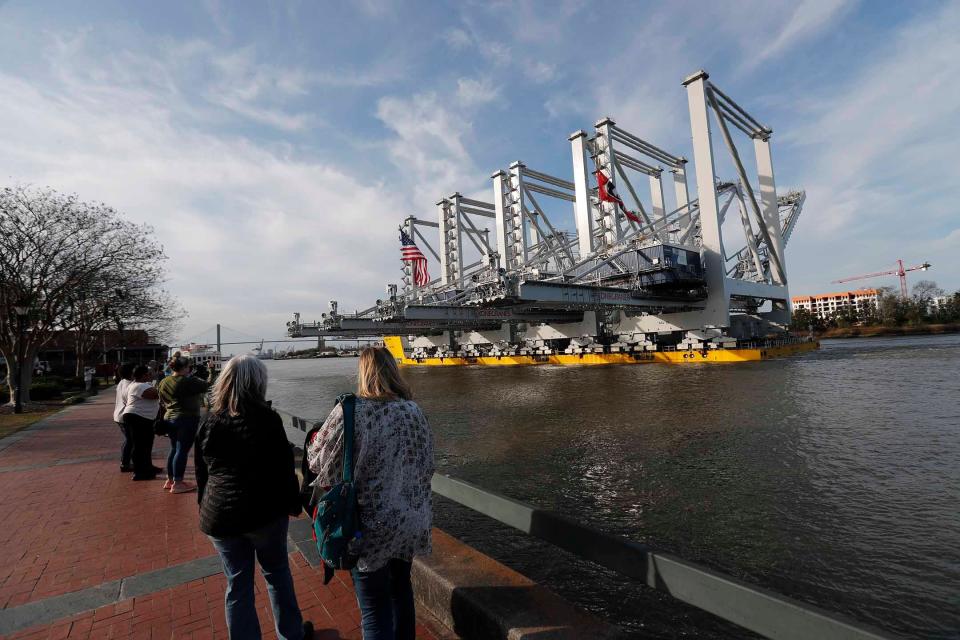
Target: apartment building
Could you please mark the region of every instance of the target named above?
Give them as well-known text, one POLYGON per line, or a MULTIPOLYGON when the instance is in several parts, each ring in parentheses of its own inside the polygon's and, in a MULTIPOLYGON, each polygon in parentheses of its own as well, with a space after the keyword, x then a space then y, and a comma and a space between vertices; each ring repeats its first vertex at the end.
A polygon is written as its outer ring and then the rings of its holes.
POLYGON ((859 313, 877 305, 880 292, 876 289, 859 289, 851 291, 827 293, 810 296, 797 296, 792 298, 793 309, 806 309, 819 318, 827 320, 832 317, 839 311, 846 308, 853 308, 859 313))
POLYGON ((937 313, 944 307, 949 303, 949 296, 937 296, 930 299, 928 305, 927 313, 933 314, 937 313))

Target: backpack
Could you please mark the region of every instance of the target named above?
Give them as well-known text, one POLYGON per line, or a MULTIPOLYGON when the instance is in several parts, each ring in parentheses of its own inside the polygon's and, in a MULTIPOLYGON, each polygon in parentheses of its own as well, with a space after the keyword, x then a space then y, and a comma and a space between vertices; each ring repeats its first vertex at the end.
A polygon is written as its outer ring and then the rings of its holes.
MULTIPOLYGON (((313 533, 324 568, 324 586, 330 582, 336 569, 349 570, 356 566, 359 557, 350 553, 349 546, 350 542, 361 537, 361 525, 355 487, 353 483, 354 420, 356 397, 352 394, 342 394, 337 400, 343 411, 343 451, 344 461, 341 482, 333 486, 323 495, 316 495, 323 489, 311 486, 317 477, 310 469, 305 452, 301 465, 303 476, 300 494, 304 507, 313 520, 313 533)), ((304 444, 304 453, 319 428, 320 424, 308 432, 304 444)))

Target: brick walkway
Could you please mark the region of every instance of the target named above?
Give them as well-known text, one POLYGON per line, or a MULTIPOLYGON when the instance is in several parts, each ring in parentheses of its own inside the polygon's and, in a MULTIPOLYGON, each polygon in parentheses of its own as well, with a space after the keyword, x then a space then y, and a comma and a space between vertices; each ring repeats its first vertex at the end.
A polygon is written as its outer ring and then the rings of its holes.
MULTIPOLYGON (((132 482, 130 475, 119 473, 119 431, 112 421, 113 393, 112 388, 86 404, 74 406, 0 442, 0 636, 10 638, 226 638, 223 604, 225 580, 211 543, 198 529, 196 493, 172 495, 162 491, 159 482, 132 482)), ((298 599, 305 619, 313 621, 317 639, 361 638, 358 609, 348 575, 340 571, 329 586, 322 585, 322 577, 298 551, 291 552, 291 563, 298 599)), ((257 605, 265 639, 276 637, 263 579, 257 574, 257 605)), ((446 634, 433 623, 418 626, 418 638, 434 639, 446 634)), ((163 467, 168 443, 159 438, 155 444, 155 464, 163 467)))

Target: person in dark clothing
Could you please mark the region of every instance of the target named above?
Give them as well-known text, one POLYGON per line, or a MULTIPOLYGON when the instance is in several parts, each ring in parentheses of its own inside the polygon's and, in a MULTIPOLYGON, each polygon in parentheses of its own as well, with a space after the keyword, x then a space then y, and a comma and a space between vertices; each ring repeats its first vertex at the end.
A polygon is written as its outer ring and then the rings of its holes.
POLYGON ((114 421, 118 426, 123 436, 120 466, 121 472, 129 472, 133 471, 131 459, 133 448, 133 438, 128 428, 124 423, 123 416, 126 400, 126 388, 132 382, 134 365, 130 363, 124 363, 117 369, 117 380, 115 404, 115 410, 113 416, 114 421))
POLYGON ((297 601, 287 555, 287 533, 289 517, 300 515, 299 487, 294 468, 293 450, 287 440, 281 419, 265 399, 267 372, 265 365, 254 356, 236 356, 227 363, 213 388, 211 408, 197 434, 195 456, 201 531, 209 536, 221 558, 227 580, 225 615, 231 640, 260 639, 260 627, 255 605, 254 586, 255 561, 259 564, 268 586, 268 593, 273 611, 277 636, 283 640, 301 640, 312 636, 312 624, 303 620, 297 601))
POLYGON ((154 438, 153 423, 157 416, 159 408, 159 394, 151 383, 152 375, 147 366, 139 365, 133 369, 133 380, 126 386, 126 398, 123 413, 123 422, 133 441, 132 461, 135 481, 153 480, 162 469, 152 465, 152 450, 154 438))

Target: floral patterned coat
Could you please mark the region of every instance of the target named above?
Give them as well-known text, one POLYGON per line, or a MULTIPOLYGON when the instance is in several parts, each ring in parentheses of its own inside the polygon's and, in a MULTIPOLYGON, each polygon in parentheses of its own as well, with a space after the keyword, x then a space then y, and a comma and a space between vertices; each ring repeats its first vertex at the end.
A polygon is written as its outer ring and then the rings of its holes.
MULTIPOLYGON (((351 551, 359 555, 358 570, 368 573, 380 569, 391 559, 411 560, 416 555, 431 553, 432 504, 430 482, 434 471, 432 434, 425 417, 417 404, 408 400, 381 401, 357 398, 355 411, 354 478, 360 511, 362 537, 351 544, 351 551)), ((308 462, 311 470, 318 475, 315 485, 331 486, 341 480, 343 457, 343 415, 341 406, 337 405, 307 447, 308 462)))

